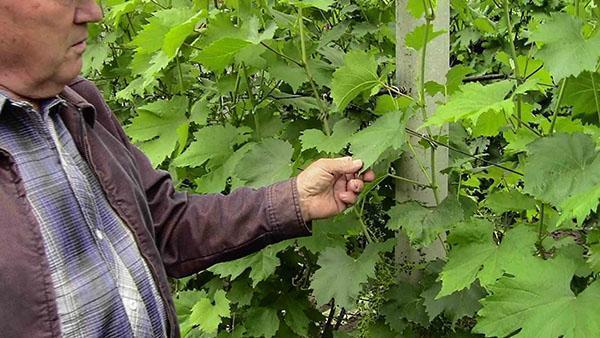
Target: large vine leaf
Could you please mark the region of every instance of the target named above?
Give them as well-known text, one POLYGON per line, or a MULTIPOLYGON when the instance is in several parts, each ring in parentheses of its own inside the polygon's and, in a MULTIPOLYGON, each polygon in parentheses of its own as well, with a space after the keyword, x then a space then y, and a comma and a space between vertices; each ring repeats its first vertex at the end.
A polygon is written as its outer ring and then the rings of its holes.
POLYGON ((597 33, 587 40, 582 33, 583 23, 580 19, 565 13, 557 13, 552 15, 550 19, 539 27, 539 29, 531 34, 530 39, 543 45, 537 55, 537 57, 543 60, 546 68, 550 71, 556 81, 572 76, 576 76, 585 71, 593 71, 596 69, 600 55, 600 34, 597 33))
POLYGON ((414 49, 418 51, 422 50, 426 43, 428 44, 437 37, 442 35, 446 33, 445 31, 434 31, 434 26, 431 24, 424 24, 417 27, 411 32, 406 36, 406 46, 414 49))
POLYGON ((135 48, 135 53, 131 68, 135 74, 142 75, 143 82, 142 87, 146 87, 153 82, 158 72, 165 68, 176 55, 179 49, 187 37, 192 33, 197 22, 207 14, 203 11, 195 13, 184 8, 168 8, 154 12, 142 29, 133 39, 131 43, 135 48))
POLYGON ((581 224, 589 214, 597 209, 600 201, 600 184, 597 184, 570 197, 563 202, 560 207, 562 212, 561 216, 556 223, 557 226, 562 224, 569 219, 574 218, 581 224))
POLYGON ((363 160, 364 168, 372 166, 379 158, 384 153, 390 149, 400 151, 405 143, 405 130, 406 124, 410 116, 410 114, 398 111, 388 113, 379 118, 370 126, 360 131, 350 138, 351 150, 355 158, 363 160))
POLYGON ((567 106, 572 106, 574 113, 579 114, 585 113, 596 115, 600 110, 600 73, 596 72, 595 73, 585 72, 573 79, 569 79, 566 86, 562 103, 567 106))
POLYGON ((442 288, 439 282, 433 285, 429 288, 421 293, 421 295, 429 320, 432 320, 441 314, 450 319, 453 326, 459 320, 465 317, 473 317, 480 308, 481 310, 480 300, 485 295, 485 291, 476 283, 472 284, 469 288, 461 290, 440 298, 436 298, 442 288))
POLYGON ((483 203, 483 205, 500 214, 508 211, 512 211, 535 210, 536 206, 537 206, 535 201, 532 197, 515 190, 509 191, 501 191, 490 193, 487 198, 483 203))
POLYGON ((539 258, 532 259, 525 268, 526 272, 512 277, 507 276, 500 279, 498 283, 489 287, 491 295, 482 301, 483 308, 478 313, 480 317, 474 331, 489 336, 507 336, 520 329, 514 337, 525 338, 550 337, 581 338, 596 337, 600 331, 600 284, 597 280, 576 296, 571 289, 570 284, 577 267, 576 263, 571 259, 559 255, 557 258, 545 261, 539 258))
POLYGON ((398 230, 402 228, 413 245, 426 246, 437 240, 440 235, 453 227, 464 219, 464 213, 459 204, 454 197, 445 199, 437 208, 427 208, 414 201, 394 206, 389 212, 390 218, 388 222, 387 227, 392 230, 398 230))
POLYGON ((378 64, 374 56, 362 51, 357 50, 348 53, 344 59, 344 65, 335 72, 333 76, 333 81, 331 85, 331 91, 334 102, 340 112, 344 111, 350 102, 360 94, 364 92, 371 91, 382 83, 381 82, 377 72, 378 64))
POLYGON ((240 161, 236 168, 236 175, 246 183, 246 185, 253 187, 261 187, 287 179, 291 176, 293 169, 290 163, 293 153, 293 148, 288 142, 276 139, 266 139, 260 143, 252 145, 249 151, 240 161))
POLYGON ((160 100, 145 105, 138 108, 138 114, 125 129, 132 141, 137 143, 151 161, 155 167, 161 164, 168 156, 172 154, 180 137, 177 131, 183 126, 187 126, 188 121, 185 113, 188 107, 188 102, 185 97, 177 96, 169 100, 160 100))
POLYGON ((381 307, 379 313, 383 315, 387 324, 396 331, 402 333, 411 323, 415 323, 426 326, 429 322, 423 301, 419 294, 420 290, 415 286, 405 282, 400 283, 391 287, 385 294, 386 302, 381 307))
POLYGON ((480 115, 489 111, 502 112, 509 115, 513 112, 513 102, 509 99, 505 99, 508 94, 514 85, 512 81, 507 80, 484 86, 479 83, 469 83, 463 86, 461 91, 454 94, 446 104, 439 106, 435 114, 430 117, 423 126, 437 125, 441 125, 448 122, 457 122, 463 119, 468 119, 476 123, 480 115))
MULTIPOLYGON (((568 202, 572 197, 588 191, 600 183, 600 157, 593 139, 589 136, 581 133, 569 134, 561 133, 535 141, 528 146, 528 155, 524 167, 524 178, 525 186, 524 191, 541 200, 559 207, 569 207, 574 202, 568 202)), ((580 211, 577 216, 581 216, 580 211)))
POLYGON ((334 154, 339 152, 348 145, 350 137, 356 132, 359 127, 359 123, 348 119, 343 119, 338 121, 333 128, 331 137, 326 135, 321 131, 316 129, 308 129, 302 132, 302 136, 300 138, 303 150, 307 150, 313 148, 317 149, 319 151, 334 154))
POLYGON ((231 315, 230 308, 230 302, 226 297, 226 293, 222 289, 215 292, 214 297, 210 297, 203 291, 200 292, 201 296, 192 308, 189 316, 185 322, 181 323, 183 336, 186 336, 189 331, 194 327, 198 326, 201 331, 208 333, 216 333, 219 326, 221 324, 222 318, 227 318, 231 315))
POLYGON ((288 243, 284 242, 274 245, 272 245, 264 249, 259 252, 237 260, 218 264, 209 268, 209 271, 224 278, 228 278, 235 279, 248 269, 251 269, 249 276, 252 280, 252 287, 256 287, 260 282, 265 280, 272 275, 280 264, 280 260, 277 256, 278 253, 284 250, 288 247, 288 243))
POLYGON ((383 243, 371 243, 357 260, 347 255, 344 249, 338 247, 328 249, 322 253, 317 263, 321 267, 315 272, 311 285, 318 305, 323 305, 329 303, 332 298, 335 299, 337 305, 347 309, 352 309, 354 306, 354 301, 362 289, 362 284, 366 283, 369 277, 373 277, 375 272, 375 265, 379 259, 379 253, 389 251, 394 247, 394 240, 389 240, 383 243))
POLYGON ((253 307, 250 311, 245 321, 246 333, 247 337, 262 337, 269 338, 275 336, 280 326, 280 321, 278 317, 276 309, 261 307, 253 307))
POLYGON ((173 165, 180 167, 198 167, 202 165, 207 161, 211 161, 211 166, 220 165, 224 163, 227 159, 231 157, 234 151, 233 147, 238 144, 245 142, 248 138, 248 134, 251 130, 248 128, 236 128, 230 125, 223 126, 218 125, 203 128, 195 133, 195 141, 191 143, 187 150, 173 161, 173 165))
POLYGON ((250 41, 240 39, 227 37, 214 42, 200 52, 193 60, 199 62, 212 71, 222 71, 231 64, 238 53, 245 48, 252 45, 250 41))
POLYGON ((460 224, 449 234, 448 241, 452 248, 449 253, 447 263, 440 274, 440 278, 442 282, 442 287, 436 298, 440 298, 469 287, 477 278, 484 287, 494 284, 505 272, 512 272, 511 269, 529 260, 533 253, 537 237, 536 232, 526 226, 521 225, 505 233, 502 242, 498 245, 494 239, 494 225, 488 221, 475 219, 460 224))

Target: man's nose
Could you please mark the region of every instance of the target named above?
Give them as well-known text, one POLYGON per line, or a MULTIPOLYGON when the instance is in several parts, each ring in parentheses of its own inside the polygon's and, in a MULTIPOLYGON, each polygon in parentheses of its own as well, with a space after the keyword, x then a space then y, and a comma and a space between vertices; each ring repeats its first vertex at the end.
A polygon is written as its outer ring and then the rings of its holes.
POLYGON ((91 22, 99 22, 103 17, 103 13, 101 7, 96 0, 79 0, 75 13, 74 23, 79 24, 83 24, 91 22))

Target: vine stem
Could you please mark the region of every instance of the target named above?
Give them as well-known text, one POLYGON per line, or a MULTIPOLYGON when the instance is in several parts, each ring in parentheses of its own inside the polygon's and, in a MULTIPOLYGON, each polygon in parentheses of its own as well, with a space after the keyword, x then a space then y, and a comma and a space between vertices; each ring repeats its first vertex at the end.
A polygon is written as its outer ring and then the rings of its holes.
POLYGON ((359 212, 358 208, 354 208, 356 214, 361 225, 362 231, 365 236, 366 239, 368 244, 374 243, 374 241, 371 235, 367 226, 364 222, 362 218, 362 214, 359 212))
POLYGON ((325 108, 325 106, 320 96, 319 92, 312 75, 308 61, 305 38, 304 27, 304 19, 302 7, 299 7, 298 10, 299 31, 301 43, 302 64, 309 81, 312 90, 321 112, 321 117, 324 129, 327 136, 331 136, 331 129, 329 125, 328 118, 328 114, 325 108))
MULTIPOLYGON (((512 22, 510 16, 510 10, 508 0, 503 0, 503 6, 507 28, 508 39, 510 47, 511 57, 513 61, 514 65, 514 75, 519 85, 522 84, 523 80, 518 61, 514 40, 516 39, 516 34, 513 38, 512 22)), ((522 96, 518 94, 517 99, 517 116, 519 120, 518 127, 522 127, 522 96)))
POLYGON ((540 209, 540 219, 538 231, 538 246, 542 247, 541 246, 543 241, 545 237, 544 233, 545 227, 544 223, 545 213, 545 204, 542 203, 540 209))
POLYGON ((566 78, 562 80, 560 85, 559 94, 554 111, 551 124, 550 126, 549 135, 553 135, 558 116, 558 113, 560 109, 564 95, 565 89, 567 85, 568 79, 566 78))
POLYGON ((403 177, 391 174, 388 173, 388 176, 397 180, 412 184, 420 187, 427 188, 431 188, 431 186, 421 183, 417 181, 413 180, 403 177))
MULTIPOLYGON (((426 98, 425 95, 425 83, 426 61, 429 38, 429 25, 432 25, 432 21, 434 17, 434 12, 433 7, 428 7, 425 0, 423 0, 424 5, 427 10, 426 19, 426 28, 424 38, 424 43, 421 54, 421 56, 419 86, 419 103, 423 121, 424 122, 428 119, 426 98)), ((439 192, 439 187, 437 182, 436 157, 436 149, 433 147, 430 148, 430 166, 431 176, 429 177, 430 187, 433 193, 436 205, 440 204, 441 200, 439 192)), ((426 130, 429 135, 433 135, 430 127, 426 127, 426 130)), ((426 174, 426 169, 422 166, 423 173, 426 174)))
POLYGON ((255 99, 254 94, 252 91, 249 74, 248 74, 246 66, 242 64, 242 68, 245 78, 247 85, 248 94, 250 101, 252 105, 252 114, 255 126, 255 132, 257 141, 258 140, 260 140, 260 122, 256 113, 257 104, 255 99))
POLYGON ((595 102, 597 112, 599 120, 600 122, 600 99, 598 95, 598 89, 595 82, 594 73, 590 73, 592 86, 595 102))
POLYGON ((176 64, 178 72, 178 82, 180 89, 180 94, 183 94, 184 92, 183 74, 179 58, 179 55, 177 55, 176 60, 176 64))

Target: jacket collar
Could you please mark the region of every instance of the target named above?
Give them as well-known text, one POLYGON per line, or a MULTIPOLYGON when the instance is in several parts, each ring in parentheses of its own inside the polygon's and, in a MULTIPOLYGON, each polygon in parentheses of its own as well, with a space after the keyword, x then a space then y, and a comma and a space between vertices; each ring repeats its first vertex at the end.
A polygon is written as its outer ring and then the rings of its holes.
POLYGON ((82 114, 85 121, 93 127, 96 116, 96 111, 93 105, 86 100, 73 89, 70 87, 81 81, 78 78, 64 88, 62 92, 58 95, 62 98, 69 104, 75 107, 82 114))

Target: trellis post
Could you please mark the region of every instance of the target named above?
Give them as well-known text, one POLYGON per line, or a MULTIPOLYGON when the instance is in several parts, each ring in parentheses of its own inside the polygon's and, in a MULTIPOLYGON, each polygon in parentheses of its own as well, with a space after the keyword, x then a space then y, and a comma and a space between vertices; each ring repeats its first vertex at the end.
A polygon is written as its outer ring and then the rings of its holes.
MULTIPOLYGON (((416 27, 424 23, 424 19, 415 19, 407 9, 408 0, 396 0, 397 64, 397 81, 400 88, 416 99, 419 95, 419 85, 421 65, 421 53, 406 47, 405 40, 407 35, 416 27)), ((442 84, 446 83, 445 77, 449 68, 449 0, 438 0, 433 23, 435 30, 442 30, 448 32, 436 38, 428 44, 425 65, 425 81, 434 81, 442 84)), ((427 172, 431 172, 431 148, 427 149, 419 144, 419 139, 409 135, 409 140, 415 153, 407 149, 397 167, 399 175, 418 182, 429 183, 421 168, 422 164, 427 172)), ((396 260, 398 264, 410 266, 424 260, 430 260, 444 256, 445 250, 441 241, 434 242, 431 246, 419 251, 412 248, 405 234, 401 233, 398 238, 398 243, 396 249, 396 260)), ((436 203, 432 189, 424 189, 413 184, 398 181, 396 187, 396 198, 398 202, 414 200, 433 207, 436 203)), ((447 176, 439 173, 448 166, 448 153, 446 149, 438 148, 435 152, 435 172, 440 201, 444 199, 448 192, 448 183, 447 176)), ((407 126, 415 131, 423 122, 421 114, 415 114, 407 126)), ((441 96, 427 99, 427 112, 430 116, 435 110, 436 102, 443 100, 441 96)), ((400 278, 413 283, 417 281, 419 276, 410 273, 411 269, 401 269, 405 272, 400 278)), ((433 134, 448 134, 448 128, 432 128, 433 134)))

